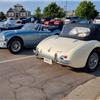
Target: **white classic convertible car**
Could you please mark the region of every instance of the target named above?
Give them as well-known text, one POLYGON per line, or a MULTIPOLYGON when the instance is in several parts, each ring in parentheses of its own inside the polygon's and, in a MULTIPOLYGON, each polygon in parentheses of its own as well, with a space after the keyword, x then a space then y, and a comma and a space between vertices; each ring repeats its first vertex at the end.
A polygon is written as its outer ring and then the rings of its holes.
POLYGON ((49 37, 45 39, 41 42, 38 45, 35 51, 34 51, 37 57, 40 57, 44 59, 44 62, 51 64, 54 62, 58 63, 62 65, 65 65, 70 66, 74 68, 84 68, 86 72, 91 72, 96 70, 99 64, 100 56, 100 25, 90 24, 68 24, 64 26, 62 31, 60 35, 54 35, 49 37))

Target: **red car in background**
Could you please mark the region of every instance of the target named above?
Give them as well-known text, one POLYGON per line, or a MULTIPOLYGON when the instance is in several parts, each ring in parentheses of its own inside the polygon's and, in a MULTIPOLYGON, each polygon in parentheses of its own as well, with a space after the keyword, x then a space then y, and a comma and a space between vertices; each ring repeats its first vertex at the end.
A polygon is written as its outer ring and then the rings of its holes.
POLYGON ((62 20, 58 19, 52 19, 54 20, 50 20, 49 23, 51 25, 57 25, 64 24, 64 22, 62 20))
POLYGON ((42 25, 43 23, 45 27, 48 27, 49 21, 54 18, 50 17, 47 17, 43 19, 41 19, 42 25))
POLYGON ((48 27, 50 21, 44 21, 43 23, 45 27, 48 27))
POLYGON ((59 19, 53 19, 49 21, 44 21, 44 27, 53 26, 55 26, 58 27, 61 31, 64 24, 65 23, 61 20, 59 19))

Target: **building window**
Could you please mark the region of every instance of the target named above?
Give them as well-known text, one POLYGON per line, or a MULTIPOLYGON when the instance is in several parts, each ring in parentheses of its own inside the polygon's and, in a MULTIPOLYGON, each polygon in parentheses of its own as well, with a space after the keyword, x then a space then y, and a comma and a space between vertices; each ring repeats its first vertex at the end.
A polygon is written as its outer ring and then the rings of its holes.
POLYGON ((13 12, 9 12, 8 15, 9 16, 14 16, 14 13, 13 12))
POLYGON ((25 18, 26 14, 25 12, 21 12, 20 15, 22 18, 24 16, 25 18))

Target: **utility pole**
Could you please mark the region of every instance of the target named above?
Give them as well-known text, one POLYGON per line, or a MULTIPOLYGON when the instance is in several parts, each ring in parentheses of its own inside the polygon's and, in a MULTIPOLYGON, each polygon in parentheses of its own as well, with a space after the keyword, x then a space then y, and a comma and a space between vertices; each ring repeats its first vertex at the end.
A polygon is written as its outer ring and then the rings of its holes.
POLYGON ((67 0, 66 1, 66 13, 67 11, 67 0))
POLYGON ((65 4, 64 8, 67 16, 67 14, 68 9, 67 11, 68 6, 67 8, 68 4, 67 0, 66 0, 64 6, 65 4))
POLYGON ((67 1, 68 0, 64 1, 64 10, 67 11, 67 1))

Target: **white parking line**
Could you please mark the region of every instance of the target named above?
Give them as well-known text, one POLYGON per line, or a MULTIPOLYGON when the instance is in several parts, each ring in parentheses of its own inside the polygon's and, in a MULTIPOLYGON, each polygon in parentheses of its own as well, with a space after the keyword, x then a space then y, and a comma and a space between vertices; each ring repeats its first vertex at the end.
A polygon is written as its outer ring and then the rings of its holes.
POLYGON ((22 57, 14 59, 6 60, 0 62, 0 64, 11 62, 15 61, 22 60, 35 57, 33 54, 32 56, 22 57))

